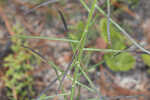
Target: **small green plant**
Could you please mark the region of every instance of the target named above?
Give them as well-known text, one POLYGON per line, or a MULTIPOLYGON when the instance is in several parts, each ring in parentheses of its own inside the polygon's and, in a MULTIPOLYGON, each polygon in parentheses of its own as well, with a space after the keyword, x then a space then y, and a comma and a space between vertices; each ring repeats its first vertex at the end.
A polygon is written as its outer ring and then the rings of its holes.
MULTIPOLYGON (((4 77, 3 78, 5 82, 6 87, 7 87, 9 92, 7 92, 8 97, 12 100, 28 100, 28 96, 33 96, 34 94, 32 87, 33 85, 33 80, 31 76, 26 73, 34 68, 31 65, 33 57, 31 52, 26 51, 22 46, 21 48, 22 43, 22 39, 20 39, 16 37, 12 37, 11 40, 13 43, 13 45, 11 47, 13 54, 9 54, 4 60, 6 63, 4 65, 8 70, 6 72, 4 77)), ((17 34, 21 34, 24 30, 20 25, 17 25, 13 27, 14 32, 17 34)), ((24 45, 27 45, 27 42, 25 42, 24 45)))
MULTIPOLYGON (((106 63, 111 70, 116 71, 127 71, 133 68, 135 64, 136 60, 135 62, 135 58, 129 53, 125 52, 123 53, 121 53, 115 56, 112 56, 116 53, 105 54, 104 57, 104 61, 105 59, 106 63)), ((122 50, 126 48, 125 41, 125 37, 123 37, 117 29, 111 24, 110 25, 111 41, 112 45, 107 47, 115 50, 122 50)), ((107 20, 108 19, 105 18, 101 19, 100 24, 101 34, 100 34, 103 39, 104 39, 106 43, 108 43, 107 36, 107 20)))

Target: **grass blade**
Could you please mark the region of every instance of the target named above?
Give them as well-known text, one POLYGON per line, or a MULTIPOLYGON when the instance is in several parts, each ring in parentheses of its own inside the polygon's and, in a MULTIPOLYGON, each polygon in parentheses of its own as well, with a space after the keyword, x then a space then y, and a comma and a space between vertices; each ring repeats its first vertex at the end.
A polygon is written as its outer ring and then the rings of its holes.
POLYGON ((69 42, 78 43, 79 41, 78 40, 74 40, 62 38, 49 37, 43 36, 34 36, 20 35, 13 35, 16 37, 26 39, 40 39, 51 40, 58 41, 69 42))

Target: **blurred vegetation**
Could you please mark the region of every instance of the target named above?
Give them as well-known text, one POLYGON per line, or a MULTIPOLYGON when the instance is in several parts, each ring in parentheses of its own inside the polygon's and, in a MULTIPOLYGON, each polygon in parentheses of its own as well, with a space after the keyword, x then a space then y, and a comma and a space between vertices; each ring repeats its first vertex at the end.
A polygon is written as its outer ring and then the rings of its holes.
MULTIPOLYGON (((33 70, 33 66, 32 65, 36 64, 40 64, 40 62, 38 58, 33 55, 30 51, 24 50, 26 49, 22 47, 22 44, 28 46, 28 43, 23 40, 22 38, 14 37, 12 35, 11 42, 12 40, 13 44, 11 47, 13 53, 8 55, 4 60, 5 62, 4 67, 8 69, 5 74, 3 78, 8 91, 7 93, 8 97, 12 100, 28 100, 29 96, 33 97, 35 96, 34 89, 32 88, 34 84, 33 78, 32 76, 28 74, 28 72, 33 70)), ((135 68, 136 60, 136 59, 131 53, 127 52, 119 52, 117 53, 105 53, 103 57, 103 58, 107 65, 112 71, 119 72, 125 72, 135 68)), ((102 18, 99 14, 95 14, 92 21, 90 22, 89 23, 89 28, 88 28, 86 44, 90 44, 91 41, 95 41, 98 36, 102 37, 106 43, 107 44, 108 44, 107 28, 107 19, 103 17, 102 18), (95 27, 93 27, 95 23, 98 24, 98 28, 100 28, 101 33, 98 33, 95 27), (101 17, 100 20, 96 18, 101 17)), ((119 50, 123 50, 127 48, 127 44, 130 44, 127 40, 115 26, 111 23, 110 25, 111 41, 111 45, 107 46, 107 49, 119 50)), ((70 28, 71 32, 69 32, 68 37, 69 38, 73 40, 80 40, 84 31, 86 24, 83 20, 78 22, 77 22, 70 28)), ((25 31, 23 27, 19 24, 15 25, 13 25, 13 30, 17 36, 21 34, 25 31)), ((113 0, 113 2, 118 2, 132 4, 134 8, 138 3, 140 1, 136 0, 113 0)), ((83 56, 81 60, 87 66, 90 62, 92 53, 88 51, 87 55, 83 56)), ((149 65, 150 67, 150 56, 146 54, 142 54, 142 58, 145 64, 149 65)), ((47 0, 28 0, 27 2, 33 3, 34 4, 38 4, 47 0)), ((74 53, 76 51, 76 47, 80 44, 76 43, 73 43, 72 41, 71 45, 74 53)), ((2 4, 6 4, 8 3, 4 0, 0 0, 1 5, 2 4)), ((47 15, 47 19, 51 20, 52 16, 48 16, 48 13, 47 15)), ((104 4, 102 8, 106 8, 106 4, 104 4)), ((117 12, 118 9, 111 12, 113 13, 117 12)), ((45 96, 44 94, 41 98, 42 98, 46 97, 45 96)), ((75 79, 74 84, 76 84, 76 80, 75 79)), ((94 47, 93 45, 90 47, 94 47)), ((63 2, 62 0, 61 3, 63 2)), ((51 21, 46 21, 49 22, 51 21)))
MULTIPOLYGON (((12 37, 11 39, 13 43, 13 45, 11 47, 13 54, 10 54, 6 57, 5 57, 4 61, 8 63, 6 63, 5 62, 4 67, 8 68, 4 77, 3 78, 5 81, 7 89, 8 87, 8 91, 7 93, 8 97, 12 100, 30 100, 28 99, 31 95, 32 97, 34 96, 34 92, 32 87, 33 85, 33 80, 32 76, 27 73, 28 72, 32 70, 33 70, 33 68, 32 64, 34 64, 39 60, 34 57, 31 52, 26 51, 25 48, 22 47, 23 40, 16 37, 12 37)), ((18 24, 13 27, 13 32, 14 30, 15 34, 21 34, 25 30, 18 24)), ((26 42, 23 44, 27 46, 29 44, 26 42)), ((39 65, 39 62, 38 63, 39 65)))
POLYGON ((134 6, 138 4, 139 2, 139 0, 112 0, 113 2, 117 2, 115 1, 119 2, 131 4, 134 6))

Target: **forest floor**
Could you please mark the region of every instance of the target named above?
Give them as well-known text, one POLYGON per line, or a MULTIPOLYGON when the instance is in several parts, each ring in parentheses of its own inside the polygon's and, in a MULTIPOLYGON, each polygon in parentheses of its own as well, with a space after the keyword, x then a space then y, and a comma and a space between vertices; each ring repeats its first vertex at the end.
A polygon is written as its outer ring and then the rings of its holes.
MULTIPOLYGON (((43 36, 61 38, 67 37, 70 32, 65 32, 63 24, 59 15, 57 12, 57 8, 62 11, 66 19, 67 24, 71 27, 81 20, 86 20, 87 13, 81 4, 77 1, 73 0, 69 0, 61 4, 57 3, 50 5, 50 9, 44 7, 26 15, 24 13, 28 8, 29 3, 25 4, 22 0, 11 0, 13 1, 8 0, 9 6, 0 7, 0 100, 9 100, 6 94, 8 89, 5 86, 5 84, 2 78, 7 70, 3 67, 4 61, 3 61, 6 56, 13 53, 10 48, 10 38, 14 34, 9 27, 10 24, 10 27, 14 26, 19 23, 25 30, 24 34, 26 35, 43 36), (47 11, 50 14, 46 14, 47 11)), ((123 96, 118 98, 120 99, 112 98, 110 99, 106 98, 106 100, 150 100, 150 74, 146 71, 150 68, 141 60, 140 54, 135 55, 136 59, 136 63, 135 68, 127 72, 114 72, 109 69, 105 64, 99 66, 94 70, 90 71, 88 74, 90 78, 94 84, 104 96, 111 96, 109 97, 118 96, 123 96), (135 96, 135 98, 125 97, 124 96, 135 96)), ((149 13, 150 5, 150 0, 140 0, 138 4, 133 8, 129 8, 132 12, 136 14, 136 16, 132 16, 127 12, 123 11, 117 15, 112 15, 112 17, 120 23, 125 25, 124 29, 130 32, 130 35, 139 42, 147 41, 150 37, 148 37, 150 33, 150 11, 149 13)), ((66 42, 57 41, 53 40, 31 39, 24 40, 29 42, 29 47, 36 50, 47 59, 54 62, 58 66, 62 69, 65 70, 70 62, 73 54, 70 44, 66 42)), ((34 90, 37 97, 56 77, 55 71, 49 65, 42 61, 40 65, 36 64, 33 66, 34 70, 29 73, 34 77, 34 90)), ((85 88, 81 88, 80 91, 81 94, 79 100, 85 100, 89 98, 95 98, 97 95, 89 91, 85 88)), ((55 95, 56 91, 59 86, 59 82, 57 82, 45 93, 48 95, 55 95)), ((63 82, 65 90, 70 90, 72 83, 72 81, 66 78, 65 78, 63 82)), ((97 59, 97 54, 96 52, 92 54, 90 61, 90 65, 98 63, 97 59)), ((85 78, 81 76, 80 82, 88 86, 89 84, 85 78)), ((58 97, 53 100, 63 100, 63 97, 58 97)), ((97 46, 99 42, 95 42, 94 41, 93 45, 97 46)), ((72 70, 68 73, 72 74, 75 70, 72 70)), ((94 40, 98 41, 99 37, 94 40)), ((129 4, 125 6, 130 6, 129 4)))

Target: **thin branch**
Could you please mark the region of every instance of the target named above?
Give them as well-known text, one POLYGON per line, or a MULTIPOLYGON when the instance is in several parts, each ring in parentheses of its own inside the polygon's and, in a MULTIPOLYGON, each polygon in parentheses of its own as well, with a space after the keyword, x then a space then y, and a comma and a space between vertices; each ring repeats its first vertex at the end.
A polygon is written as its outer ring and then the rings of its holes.
POLYGON ((61 18, 62 22, 64 26, 65 32, 68 32, 68 27, 66 21, 62 12, 60 11, 62 10, 57 9, 58 12, 61 18))
POLYGON ((5 8, 2 6, 0 6, 0 15, 3 20, 8 31, 11 36, 15 34, 13 30, 12 29, 12 24, 10 23, 8 18, 5 13, 5 8))
POLYGON ((41 7, 46 6, 49 4, 54 3, 59 1, 57 0, 48 0, 39 4, 33 8, 26 11, 24 14, 27 14, 32 12, 37 9, 41 7))
MULTIPOLYGON (((110 20, 112 23, 113 24, 120 30, 123 34, 124 35, 138 48, 142 51, 150 55, 150 51, 149 51, 144 48, 139 44, 130 36, 128 32, 127 32, 119 25, 112 19, 110 17, 110 20)), ((105 12, 99 7, 98 6, 97 4, 96 6, 97 10, 104 15, 107 16, 105 12)))
POLYGON ((107 0, 107 31, 108 39, 108 43, 111 44, 111 39, 110 26, 110 0, 107 0))
MULTIPOLYGON (((23 48, 25 48, 36 54, 46 63, 49 65, 48 60, 42 55, 38 52, 31 48, 26 46, 27 46, 21 45, 23 48)), ((51 86, 53 86, 55 82, 56 83, 56 81, 58 80, 58 78, 55 78, 40 94, 36 99, 36 100, 39 100, 41 96, 45 93, 51 88, 51 86)), ((55 70, 55 71, 57 71, 55 70)), ((57 73, 57 72, 56 72, 57 73)))
POLYGON ((27 49, 38 55, 41 59, 42 58, 43 61, 47 63, 48 63, 48 60, 42 55, 38 52, 31 48, 23 45, 21 45, 22 47, 27 49))
POLYGON ((73 62, 75 58, 78 54, 78 49, 72 57, 71 61, 68 65, 66 70, 65 71, 63 76, 60 82, 61 82, 58 89, 59 91, 65 78, 70 68, 71 67, 72 67, 73 62))
POLYGON ((51 87, 54 83, 57 83, 55 82, 59 79, 56 78, 45 88, 35 100, 39 100, 41 96, 47 92, 51 87))

